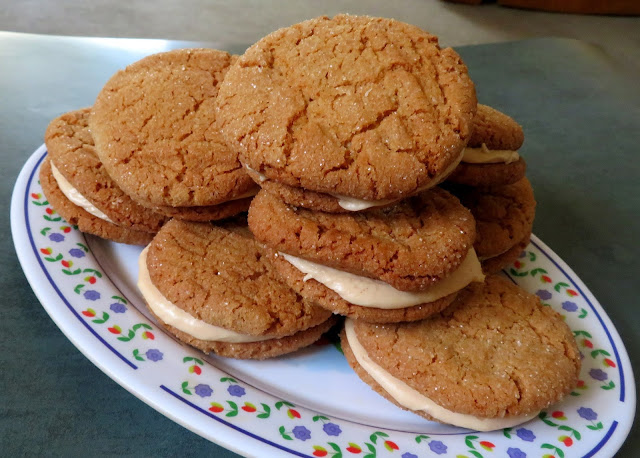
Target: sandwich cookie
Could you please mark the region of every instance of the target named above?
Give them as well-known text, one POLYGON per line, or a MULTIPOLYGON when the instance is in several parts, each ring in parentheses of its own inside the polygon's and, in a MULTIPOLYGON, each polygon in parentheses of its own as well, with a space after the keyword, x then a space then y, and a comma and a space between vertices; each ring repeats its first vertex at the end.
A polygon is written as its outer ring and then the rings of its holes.
POLYGON ((92 137, 88 127, 89 107, 65 114, 53 120, 49 125, 45 134, 45 142, 48 152, 48 157, 43 164, 41 171, 41 181, 44 191, 52 205, 69 223, 77 225, 81 231, 119 242, 138 244, 146 244, 160 228, 167 218, 139 205, 126 195, 109 177, 96 154, 92 137))
POLYGON ((436 37, 418 28, 395 20, 360 16, 339 15, 333 18, 320 17, 276 31, 254 44, 231 67, 222 85, 216 102, 222 134, 231 148, 238 149, 244 165, 267 179, 291 187, 354 201, 361 206, 382 205, 415 194, 421 189, 442 179, 451 165, 458 161, 471 133, 471 127, 477 104, 474 86, 460 57, 451 48, 441 49, 436 37))
POLYGON ((457 292, 471 282, 483 280, 481 266, 472 247, 475 236, 475 223, 469 211, 463 207, 455 197, 443 190, 436 188, 405 200, 393 206, 349 214, 331 214, 289 206, 264 190, 260 191, 253 201, 249 211, 249 225, 256 238, 270 249, 270 260, 288 285, 301 295, 336 313, 374 322, 392 322, 423 319, 449 305, 457 292))
POLYGON ((577 383, 581 364, 580 355, 572 332, 556 312, 540 303, 538 298, 499 276, 491 276, 483 283, 474 283, 461 292, 451 306, 433 317, 417 322, 379 325, 348 319, 341 334, 342 348, 348 362, 362 380, 383 396, 400 407, 432 420, 480 431, 490 431, 514 426, 536 417, 539 411, 557 402, 570 393, 577 383))
POLYGON ((220 136, 213 107, 220 83, 235 58, 225 52, 209 49, 183 49, 149 56, 116 73, 103 88, 96 99, 89 121, 98 154, 110 176, 128 194, 140 204, 175 218, 202 220, 228 217, 248 208, 249 196, 255 193, 257 187, 245 172, 238 159, 236 151, 228 148, 220 136), (235 203, 218 208, 211 208, 231 201, 235 203))
POLYGON ((337 321, 329 312, 298 295, 281 282, 243 221, 229 220, 220 224, 188 222, 173 219, 166 224, 140 256, 138 286, 150 310, 169 331, 183 341, 207 353, 212 352, 222 356, 246 359, 264 359, 292 352, 313 343, 337 321))
POLYGON ((478 104, 476 115, 473 122, 473 131, 460 163, 453 173, 448 177, 448 181, 470 186, 495 186, 512 184, 524 177, 526 170, 526 163, 518 152, 524 141, 524 134, 522 128, 514 119, 499 111, 486 105, 478 104))
POLYGON ((486 188, 459 186, 450 188, 452 193, 458 197, 464 206, 470 210, 476 221, 476 239, 474 247, 481 261, 485 273, 495 273, 514 262, 529 242, 535 215, 536 203, 531 185, 526 177, 513 184, 486 188))

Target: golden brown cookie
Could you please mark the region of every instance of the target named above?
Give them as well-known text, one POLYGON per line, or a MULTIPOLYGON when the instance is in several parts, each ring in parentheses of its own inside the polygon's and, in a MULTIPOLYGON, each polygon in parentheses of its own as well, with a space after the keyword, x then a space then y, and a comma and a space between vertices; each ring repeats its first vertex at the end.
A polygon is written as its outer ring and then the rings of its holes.
POLYGON ((481 261, 483 272, 488 275, 497 273, 514 263, 529 244, 531 234, 528 235, 507 251, 497 256, 484 259, 481 261))
POLYGON ((460 265, 475 241, 475 222, 470 212, 464 208, 456 198, 442 189, 436 188, 404 200, 393 206, 346 214, 330 214, 289 206, 263 190, 252 201, 248 219, 250 228, 258 240, 275 250, 354 274, 380 280, 399 290, 416 291, 426 288, 443 279, 460 265))
POLYGON ((460 293, 452 305, 430 319, 410 323, 378 325, 348 319, 342 337, 342 347, 349 363, 365 382, 396 404, 400 403, 393 393, 398 380, 419 396, 410 402, 410 406, 421 404, 427 409, 412 411, 427 418, 482 430, 498 429, 511 422, 511 426, 535 416, 538 412, 566 396, 577 383, 580 367, 580 355, 572 332, 559 315, 549 307, 544 307, 538 298, 499 276, 490 276, 484 284, 474 283, 460 293), (384 379, 374 370, 377 366, 395 382, 383 389, 384 379), (430 400, 436 407, 430 406, 423 398, 430 400), (367 358, 375 365, 364 368, 368 363, 367 358), (362 353, 354 354, 354 348, 362 353), (447 417, 451 412, 457 415, 447 417))
POLYGON ((69 201, 59 188, 57 182, 53 176, 51 169, 51 163, 49 158, 47 157, 42 164, 39 177, 43 191, 52 207, 69 223, 77 226, 80 231, 117 242, 138 245, 145 245, 150 242, 154 235, 153 233, 144 231, 139 231, 122 226, 119 226, 92 215, 82 208, 69 201))
POLYGON ((464 206, 470 210, 476 221, 476 240, 473 246, 481 260, 495 257, 506 252, 530 236, 535 215, 536 203, 531 185, 526 177, 513 184, 486 188, 468 187, 450 187, 451 192, 459 198, 464 206))
POLYGON ((167 223, 150 244, 141 265, 149 271, 146 275, 141 268, 139 285, 151 310, 164 323, 170 325, 169 329, 181 339, 203 350, 236 357, 261 358, 295 350, 309 344, 334 322, 323 324, 332 316, 329 312, 304 299, 281 282, 269 263, 265 262, 263 252, 242 220, 228 220, 219 224, 187 222, 174 219, 167 223), (242 341, 206 338, 192 331, 192 321, 209 332, 213 326, 242 335, 242 341), (149 294, 147 279, 164 299, 177 309, 167 315, 162 313, 162 303, 149 294), (182 315, 179 322, 170 321, 182 315), (244 337, 250 337, 251 342, 244 342, 244 337))
POLYGON ((148 207, 195 207, 216 205, 243 195, 256 186, 243 170, 235 150, 227 147, 220 136, 213 106, 218 93, 218 87, 234 57, 225 52, 209 49, 183 49, 149 56, 116 73, 101 90, 94 105, 89 122, 98 154, 109 174, 120 187, 136 201, 148 207))
POLYGON ((85 108, 61 115, 50 123, 45 133, 45 141, 50 159, 60 173, 77 191, 111 220, 114 224, 141 231, 156 233, 168 218, 138 204, 122 191, 106 172, 95 151, 94 142, 87 124, 91 108, 85 108))
MULTIPOLYGON (((521 126, 511 117, 487 105, 478 104, 477 112, 473 122, 473 132, 466 148, 485 148, 490 151, 497 150, 518 151, 524 141, 524 133, 521 126)), ((512 184, 524 177, 526 170, 526 163, 522 157, 512 162, 480 163, 468 163, 463 156, 462 161, 447 179, 451 182, 471 186, 495 186, 512 184)))
POLYGON ((433 181, 458 159, 471 134, 471 124, 476 108, 475 88, 458 54, 450 48, 440 49, 436 37, 418 28, 395 20, 362 16, 339 15, 332 18, 320 17, 279 30, 263 38, 247 50, 230 69, 222 85, 217 99, 218 115, 223 135, 230 147, 239 150, 242 162, 268 178, 286 185, 324 193, 333 193, 369 200, 401 198, 416 192, 433 181))

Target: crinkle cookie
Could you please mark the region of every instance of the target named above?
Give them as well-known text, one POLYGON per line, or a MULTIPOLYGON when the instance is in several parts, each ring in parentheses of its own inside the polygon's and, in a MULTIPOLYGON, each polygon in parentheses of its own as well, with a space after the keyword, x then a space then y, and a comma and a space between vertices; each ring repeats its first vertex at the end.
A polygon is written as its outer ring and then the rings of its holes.
POLYGON ((570 393, 577 383, 581 364, 580 355, 572 332, 559 315, 549 307, 543 306, 538 298, 499 276, 491 276, 483 283, 473 283, 459 294, 452 305, 431 318, 416 322, 396 324, 373 324, 347 318, 342 336, 342 348, 349 363, 361 379, 386 398, 401 407, 429 419, 475 430, 488 431, 514 426, 535 417, 539 411, 557 402, 570 393))
POLYGON ((443 179, 443 174, 458 161, 471 133, 471 124, 477 105, 474 86, 459 55, 450 48, 440 49, 436 37, 418 28, 395 20, 362 16, 337 15, 333 18, 319 17, 274 32, 254 44, 229 69, 217 99, 218 117, 223 135, 230 147, 238 150, 243 164, 270 180, 296 188, 372 202, 403 198, 443 179))
POLYGON ((446 307, 458 291, 472 281, 482 281, 483 277, 480 264, 472 247, 475 237, 475 223, 470 212, 464 208, 454 196, 438 187, 388 207, 347 214, 331 214, 290 206, 263 190, 253 199, 249 212, 249 225, 256 238, 270 248, 270 259, 287 284, 303 296, 336 313, 370 321, 385 322, 421 319, 446 307))
POLYGON ((462 186, 449 187, 452 193, 458 197, 464 206, 468 208, 475 218, 477 235, 474 245, 475 250, 482 262, 485 273, 495 273, 513 262, 528 243, 532 230, 535 214, 536 203, 531 185, 526 177, 513 184, 486 188, 462 186))
POLYGON ((45 141, 54 175, 58 185, 68 198, 95 216, 117 225, 140 231, 156 233, 169 218, 138 204, 122 191, 106 172, 96 153, 93 138, 88 126, 90 108, 85 108, 61 115, 50 123, 45 134, 45 141))
MULTIPOLYGON (((220 84, 235 58, 226 52, 209 49, 184 49, 151 55, 114 74, 100 92, 94 104, 89 122, 98 154, 110 176, 125 192, 142 205, 162 211, 165 207, 173 207, 171 216, 187 219, 192 215, 194 207, 209 207, 255 194, 255 185, 245 172, 238 159, 237 151, 228 147, 221 138, 217 124, 214 106, 220 84)), ((204 212, 195 211, 198 218, 204 212)))
POLYGON ((188 222, 173 219, 165 225, 140 256, 138 285, 151 311, 167 329, 181 340, 203 351, 236 358, 263 359, 291 352, 313 343, 337 321, 329 312, 298 295, 281 281, 265 258, 262 250, 246 226, 246 221, 228 220, 219 224, 188 222))

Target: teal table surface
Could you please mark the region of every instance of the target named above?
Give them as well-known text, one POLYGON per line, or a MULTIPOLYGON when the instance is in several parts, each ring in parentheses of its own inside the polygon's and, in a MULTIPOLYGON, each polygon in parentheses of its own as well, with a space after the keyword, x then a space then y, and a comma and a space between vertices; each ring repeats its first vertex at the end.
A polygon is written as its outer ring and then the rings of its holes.
MULTIPOLYGON (((10 235, 9 210, 12 188, 25 161, 43 142, 44 131, 50 120, 64 112, 91 105, 103 84, 115 71, 148 54, 181 47, 206 46, 242 53, 247 44, 60 37, 0 32, 0 204, 3 236, 0 242, 0 289, 2 296, 0 327, 0 448, 2 456, 238 456, 196 435, 152 409, 102 373, 69 342, 40 305, 21 270, 10 235)), ((640 84, 621 64, 598 48, 575 40, 538 39, 458 48, 476 84, 479 101, 506 112, 522 124, 527 138, 521 152, 528 162, 528 176, 534 188, 538 204, 534 232, 573 268, 606 310, 623 339, 635 369, 640 362, 640 322, 637 311, 639 291, 640 255, 637 237, 640 233, 640 84)), ((640 432, 636 423, 618 456, 640 455, 640 432)))

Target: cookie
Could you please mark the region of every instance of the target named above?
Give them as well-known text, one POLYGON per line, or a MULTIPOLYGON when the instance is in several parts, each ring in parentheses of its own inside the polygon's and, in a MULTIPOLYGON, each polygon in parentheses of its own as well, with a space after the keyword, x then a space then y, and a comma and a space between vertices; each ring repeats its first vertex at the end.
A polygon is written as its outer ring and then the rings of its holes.
POLYGON ((473 132, 460 163, 447 180, 451 182, 472 186, 495 186, 512 184, 524 177, 526 170, 526 161, 517 153, 524 141, 524 134, 521 126, 509 116, 489 106, 478 104, 477 112, 473 122, 473 132))
POLYGON ((256 187, 239 162, 236 151, 227 147, 220 136, 213 106, 218 93, 218 87, 234 57, 225 52, 209 49, 183 49, 149 56, 116 73, 101 90, 93 107, 89 122, 98 154, 109 174, 118 185, 137 202, 150 208, 165 207, 187 208, 187 213, 195 207, 211 207, 243 196, 256 187))
POLYGON ((339 15, 332 18, 320 17, 276 31, 254 44, 229 69, 217 99, 218 117, 223 135, 230 147, 239 150, 242 163, 271 180, 296 188, 370 201, 404 198, 441 179, 445 170, 458 160, 471 134, 471 126, 477 103, 473 84, 461 59, 451 48, 441 49, 436 37, 418 28, 395 20, 360 16, 339 15))
POLYGON ((481 263, 483 272, 487 275, 497 273, 514 263, 521 255, 530 242, 530 234, 529 234, 510 249, 500 255, 482 260, 481 263))
POLYGON ((430 319, 408 323, 379 325, 348 319, 341 337, 343 353, 358 375, 375 390, 396 404, 425 418, 476 430, 486 431, 514 426, 535 417, 539 411, 548 407, 570 393, 577 383, 581 364, 580 355, 572 332, 559 315, 549 307, 544 307, 538 298, 499 276, 491 276, 483 283, 474 283, 461 292, 451 306, 430 319))
POLYGON ((204 351, 232 357, 261 359, 294 351, 313 342, 336 321, 330 313, 298 295, 280 281, 270 264, 265 262, 263 252, 243 221, 237 219, 225 221, 219 224, 188 222, 173 219, 165 225, 140 257, 139 287, 150 309, 167 328, 180 339, 204 351))
POLYGON ((317 263, 358 275, 383 281, 400 290, 407 291, 418 291, 444 278, 461 264, 475 240, 475 222, 470 212, 461 205, 458 199, 442 189, 436 188, 400 202, 394 206, 350 214, 330 214, 289 206, 268 193, 261 190, 251 203, 248 219, 250 229, 259 241, 276 250, 317 263))
POLYGON ((69 224, 77 226, 80 231, 86 233, 117 242, 138 245, 145 245, 151 241, 154 235, 150 232, 134 230, 123 226, 116 225, 92 214, 70 201, 58 186, 58 182, 54 177, 52 171, 50 158, 48 156, 43 162, 41 167, 39 176, 41 185, 44 193, 51 206, 55 209, 57 213, 65 219, 69 224))
MULTIPOLYGON (((531 185, 527 178, 523 178, 516 183, 509 185, 485 188, 467 187, 453 187, 449 188, 472 213, 476 221, 476 240, 473 246, 482 262, 501 255, 528 240, 530 236, 535 215, 536 203, 531 185)), ((508 256, 502 260, 501 264, 512 258, 508 256)))
POLYGON ((45 133, 45 141, 51 164, 55 169, 54 173, 63 175, 62 186, 68 183, 71 187, 67 193, 73 196, 78 194, 90 203, 89 210, 93 207, 98 210, 94 216, 106 217, 109 222, 136 230, 156 233, 168 218, 138 204, 120 189, 106 172, 96 153, 93 139, 88 126, 90 108, 85 108, 61 115, 50 123, 45 133))
POLYGON ((390 322, 421 319, 446 307, 458 291, 472 281, 482 281, 483 277, 479 261, 471 248, 475 237, 475 224, 469 211, 464 208, 455 197, 443 190, 436 188, 403 201, 393 206, 349 214, 332 214, 291 207, 262 189, 253 201, 249 211, 249 225, 258 240, 270 248, 270 260, 289 286, 303 296, 336 313, 376 322, 390 322))

